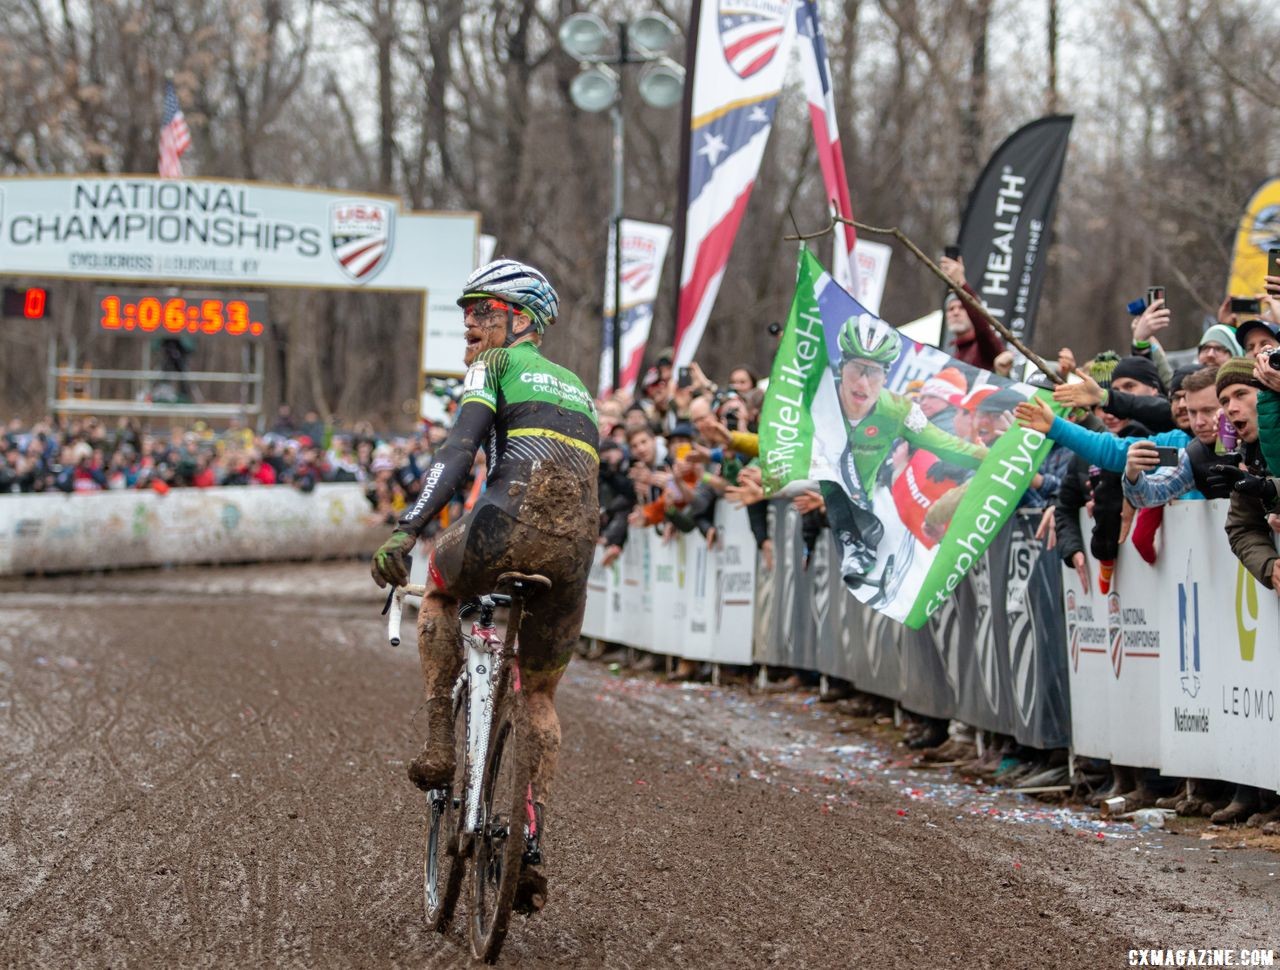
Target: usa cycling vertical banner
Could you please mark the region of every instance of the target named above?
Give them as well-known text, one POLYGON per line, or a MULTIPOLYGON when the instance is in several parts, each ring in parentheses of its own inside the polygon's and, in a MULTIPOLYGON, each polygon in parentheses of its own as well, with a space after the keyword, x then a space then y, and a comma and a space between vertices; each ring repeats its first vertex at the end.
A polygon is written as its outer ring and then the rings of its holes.
POLYGON ((792 0, 696 0, 690 18, 691 75, 686 95, 676 253, 679 269, 675 338, 676 365, 686 365, 692 360, 711 313, 738 228, 742 222, 772 125, 795 31, 792 0))
POLYGON ((1280 248, 1280 177, 1269 179, 1258 188, 1250 199, 1237 230, 1228 289, 1229 294, 1241 297, 1252 297, 1262 292, 1268 263, 1268 250, 1280 248))
MULTIPOLYGON (((668 226, 630 220, 622 220, 622 262, 621 283, 622 315, 620 384, 623 389, 633 389, 638 378, 644 350, 649 335, 664 262, 672 231, 668 226)), ((599 393, 603 395, 612 392, 612 337, 614 322, 614 233, 611 226, 604 291, 604 341, 600 364, 599 393)))
POLYGON ((984 302, 989 312, 1028 344, 1033 342, 1036 313, 1047 265, 1046 258, 1059 183, 1064 164, 1073 117, 1051 116, 1034 121, 1018 130, 1002 143, 988 162, 973 189, 962 220, 959 242, 969 281, 984 302))

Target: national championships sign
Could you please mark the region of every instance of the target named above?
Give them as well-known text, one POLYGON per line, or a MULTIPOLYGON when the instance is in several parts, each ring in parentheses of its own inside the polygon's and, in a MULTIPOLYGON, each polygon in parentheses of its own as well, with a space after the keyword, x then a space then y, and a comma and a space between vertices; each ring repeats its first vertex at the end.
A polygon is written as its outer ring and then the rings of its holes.
POLYGON ((462 373, 462 316, 452 299, 475 264, 478 216, 473 212, 429 213, 401 212, 395 198, 212 179, 175 180, 141 176, 106 177, 0 178, 0 274, 31 276, 210 283, 420 292, 424 293, 423 371, 462 373))

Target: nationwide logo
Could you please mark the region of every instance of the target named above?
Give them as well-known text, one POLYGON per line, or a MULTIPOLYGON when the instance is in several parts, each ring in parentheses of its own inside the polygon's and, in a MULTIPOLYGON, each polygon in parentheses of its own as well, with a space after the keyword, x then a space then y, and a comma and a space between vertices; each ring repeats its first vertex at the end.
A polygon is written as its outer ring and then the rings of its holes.
POLYGON ((783 36, 785 19, 790 9, 790 3, 776 0, 720 0, 718 21, 722 49, 728 66, 742 79, 749 78, 765 68, 775 56, 783 36))
POLYGON ((1236 613, 1238 640, 1241 659, 1247 662, 1253 662, 1256 644, 1259 606, 1258 601, 1257 584, 1252 575, 1248 573, 1242 564, 1237 563, 1236 597, 1236 613))
POLYGON ((392 249, 395 211, 391 203, 359 199, 336 202, 330 205, 330 237, 332 254, 340 269, 353 280, 364 284, 374 278, 387 262, 392 249))
POLYGON ((1198 597, 1198 584, 1191 581, 1190 574, 1191 560, 1188 556, 1187 580, 1178 584, 1180 685, 1183 693, 1192 698, 1198 696, 1200 686, 1201 660, 1198 597))
POLYGON ((1123 657, 1123 625, 1121 604, 1118 592, 1113 591, 1107 595, 1107 620, 1110 648, 1110 657, 1114 673, 1117 679, 1120 677, 1123 657))

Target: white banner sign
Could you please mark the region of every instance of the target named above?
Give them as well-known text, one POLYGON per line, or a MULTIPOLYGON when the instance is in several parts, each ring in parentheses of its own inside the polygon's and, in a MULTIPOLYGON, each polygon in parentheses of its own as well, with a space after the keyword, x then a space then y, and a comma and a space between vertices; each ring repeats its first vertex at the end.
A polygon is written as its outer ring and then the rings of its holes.
POLYGON ((396 198, 232 181, 143 177, 0 178, 0 273, 50 277, 122 279, 230 284, 240 286, 286 286, 427 292, 422 370, 461 374, 464 345, 461 311, 453 302, 474 265, 478 224, 477 213, 402 213, 396 198))
MULTIPOLYGON (((1280 607, 1276 595, 1257 582, 1234 557, 1221 527, 1227 513, 1227 500, 1174 502, 1165 508, 1157 562, 1149 566, 1130 545, 1121 546, 1109 595, 1097 592, 1097 562, 1089 557, 1090 591, 1083 591, 1073 569, 1064 569, 1064 600, 1069 654, 1073 746, 1077 754, 1107 758, 1122 765, 1158 767, 1165 775, 1225 780, 1275 790, 1280 789, 1280 728, 1276 695, 1280 688, 1280 607)), ((1084 518, 1085 535, 1093 524, 1084 518)))
MULTIPOLYGON (((621 288, 622 316, 620 385, 624 388, 633 388, 637 380, 650 330, 664 262, 672 230, 666 226, 623 219, 621 288)), ((601 395, 612 392, 612 328, 614 320, 614 232, 610 229, 604 294, 605 329, 600 366, 599 386, 601 395)))
POLYGON ((1259 584, 1233 555, 1222 531, 1228 504, 1227 500, 1177 503, 1166 508, 1162 532, 1165 543, 1158 562, 1163 601, 1159 615, 1165 656, 1162 660, 1159 723, 1164 773, 1199 778, 1220 778, 1273 790, 1280 789, 1280 723, 1277 719, 1277 694, 1280 690, 1280 606, 1275 593, 1259 584))
POLYGON ((892 252, 891 246, 858 238, 855 244, 854 260, 859 288, 858 292, 853 294, 858 301, 874 315, 879 316, 892 252))
POLYGON ((756 556, 754 539, 746 512, 718 504, 715 517, 719 538, 716 549, 708 550, 700 532, 679 535, 665 544, 653 528, 632 528, 622 554, 609 568, 601 567, 599 549, 589 578, 587 606, 582 629, 583 635, 682 658, 728 664, 749 665, 752 661, 756 556))
MULTIPOLYGON (((1083 589, 1074 568, 1063 567, 1063 590, 1070 669, 1072 740, 1076 754, 1107 759, 1128 767, 1160 767, 1159 685, 1162 644, 1159 627, 1162 600, 1157 571, 1146 563, 1131 545, 1121 545, 1109 591, 1105 595, 1099 588, 1099 564, 1086 549, 1089 586, 1083 589)), ((1081 528, 1087 542, 1094 526, 1093 519, 1081 513, 1081 528)))

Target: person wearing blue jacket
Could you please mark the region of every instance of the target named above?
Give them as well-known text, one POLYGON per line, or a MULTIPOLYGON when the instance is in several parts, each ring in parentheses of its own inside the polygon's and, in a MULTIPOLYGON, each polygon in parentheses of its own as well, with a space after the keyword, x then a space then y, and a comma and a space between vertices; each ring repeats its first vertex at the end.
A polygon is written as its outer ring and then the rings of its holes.
MULTIPOLYGON (((1201 368, 1197 367, 1179 368, 1172 381, 1171 422, 1177 426, 1147 437, 1120 437, 1105 431, 1095 431, 1053 415, 1048 406, 1038 402, 1030 402, 1020 407, 1016 415, 1022 425, 1040 431, 1052 440, 1078 454, 1090 464, 1107 471, 1124 472, 1130 447, 1139 441, 1162 447, 1185 448, 1192 439, 1183 380, 1201 368)), ((1209 446, 1216 440, 1216 425, 1211 422, 1209 446)), ((1181 496, 1185 498, 1204 498, 1200 492, 1194 491, 1181 496)), ((1121 373, 1120 381, 1124 382, 1123 368, 1117 368, 1121 373)), ((1216 401, 1212 420, 1216 421, 1216 401)), ((1213 387, 1211 379, 1205 386, 1213 387)))

